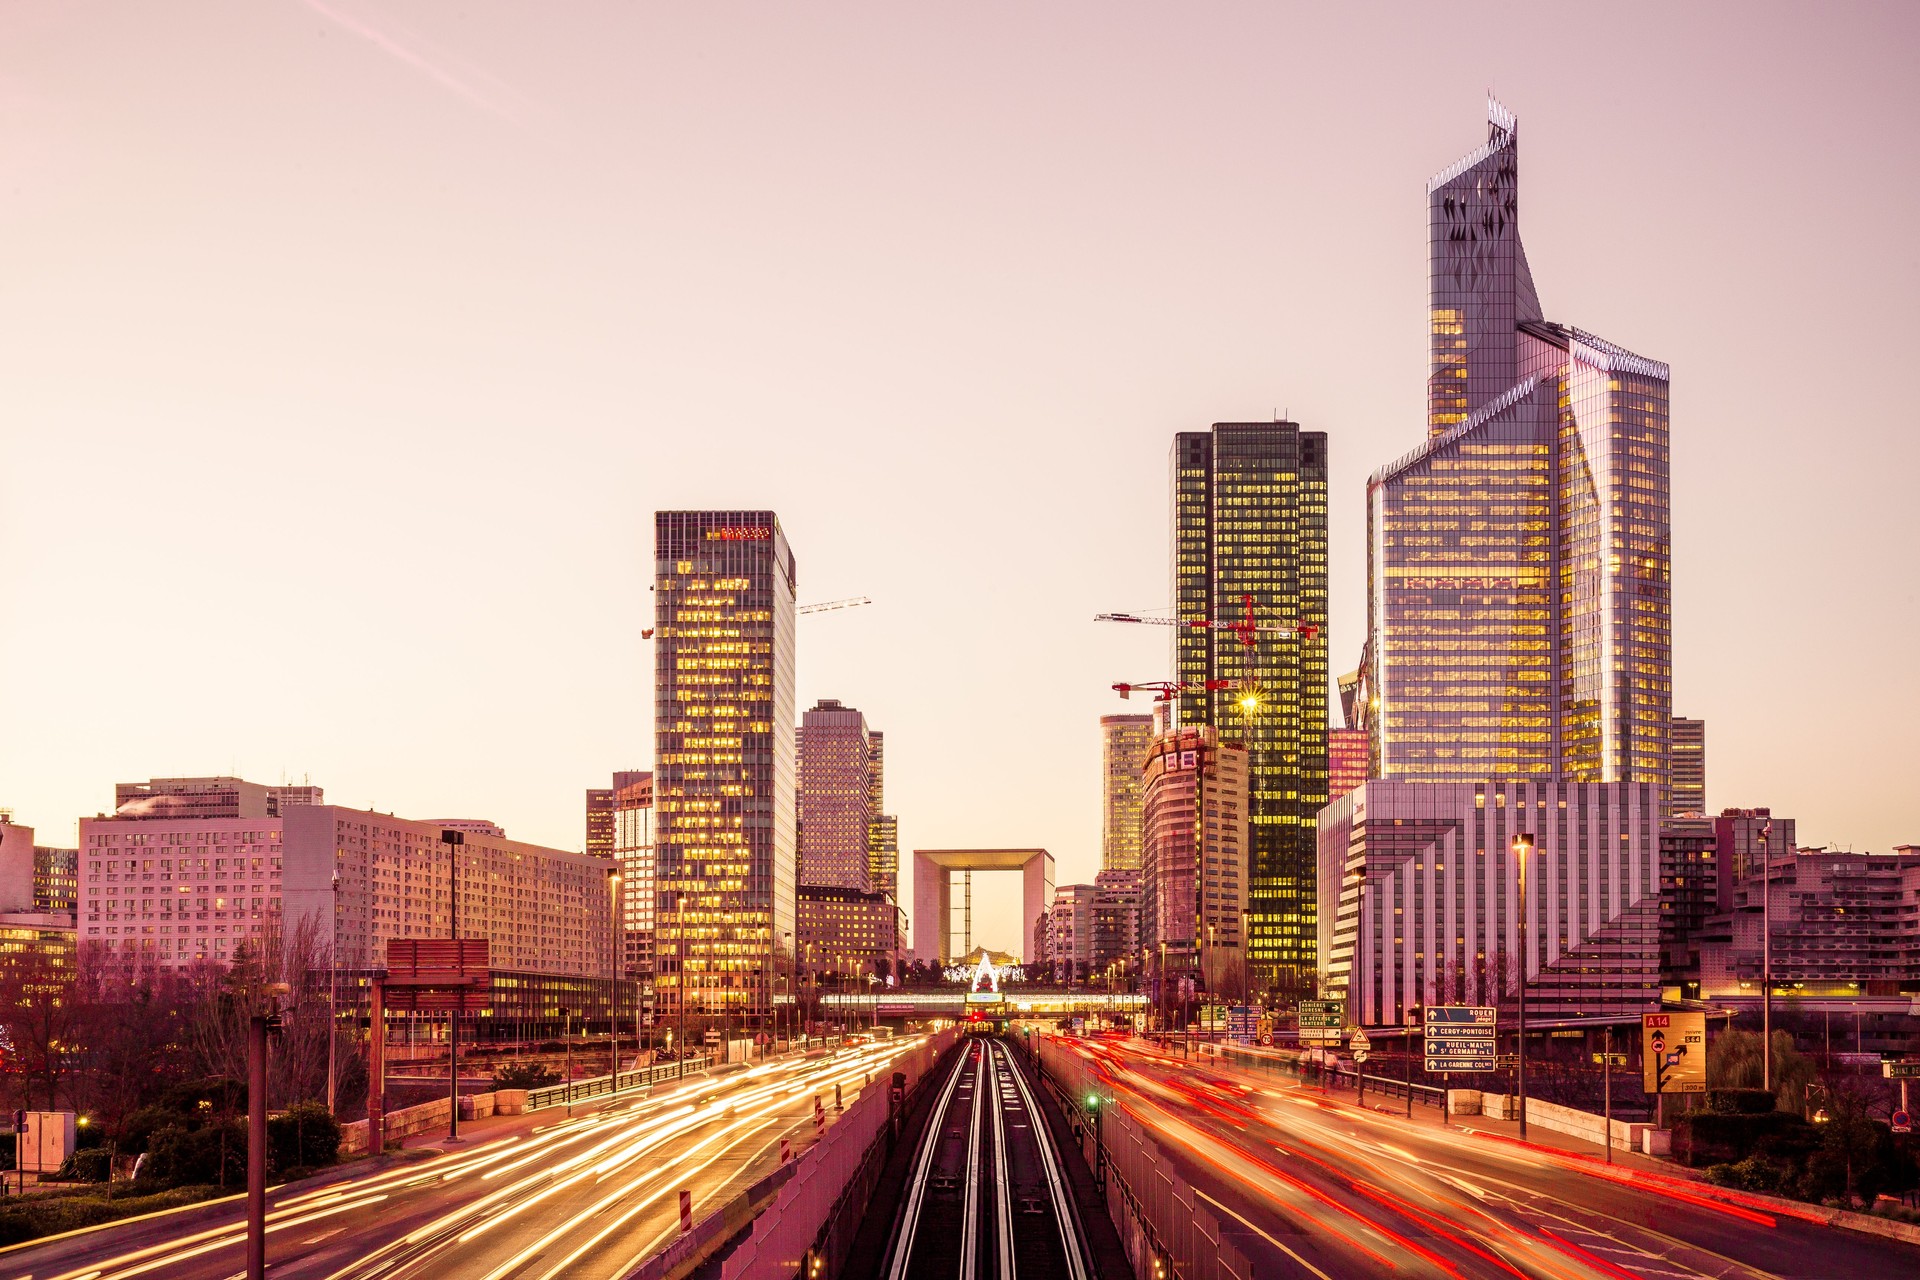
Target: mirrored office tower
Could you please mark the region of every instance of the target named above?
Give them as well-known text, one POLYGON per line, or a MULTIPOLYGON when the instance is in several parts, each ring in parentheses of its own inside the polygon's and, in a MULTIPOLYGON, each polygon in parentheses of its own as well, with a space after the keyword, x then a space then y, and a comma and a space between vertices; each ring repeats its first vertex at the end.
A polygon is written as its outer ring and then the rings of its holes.
POLYGON ((1316 967, 1315 857, 1317 813, 1328 800, 1327 731, 1329 672, 1326 645, 1327 575, 1327 436, 1285 421, 1215 424, 1210 431, 1177 433, 1172 455, 1174 527, 1173 600, 1179 619, 1212 619, 1213 628, 1175 628, 1176 678, 1188 686, 1178 703, 1181 727, 1214 726, 1222 743, 1243 743, 1248 751, 1250 847, 1246 916, 1247 958, 1254 991, 1309 985, 1316 967), (1256 631, 1236 633, 1224 624, 1244 622, 1250 600, 1256 631), (1232 680, 1232 689, 1208 692, 1206 680, 1232 680))
POLYGON ((742 1019, 764 1016, 796 927, 795 564, 775 514, 769 511, 665 511, 656 513, 655 640, 656 676, 654 800, 656 990, 663 1018, 675 1019, 684 992, 687 1015, 726 1018, 738 1034, 742 1019))
POLYGON ((1490 100, 1487 142, 1429 183, 1431 357, 1427 440, 1369 480, 1369 689, 1378 702, 1368 717, 1380 776, 1416 781, 1464 782, 1505 776, 1669 784, 1670 610, 1668 367, 1544 316, 1519 234, 1516 121, 1490 100))

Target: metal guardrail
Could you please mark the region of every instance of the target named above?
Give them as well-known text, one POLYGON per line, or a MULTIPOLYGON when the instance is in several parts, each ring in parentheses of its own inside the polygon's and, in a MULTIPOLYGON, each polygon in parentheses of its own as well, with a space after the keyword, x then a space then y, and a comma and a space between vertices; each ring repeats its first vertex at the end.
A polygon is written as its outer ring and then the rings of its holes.
POLYGON ((612 1076, 601 1076, 528 1090, 527 1109, 531 1111, 640 1087, 645 1087, 682 1078, 707 1075, 710 1067, 703 1065, 696 1069, 683 1066, 681 1062, 667 1062, 612 1076))

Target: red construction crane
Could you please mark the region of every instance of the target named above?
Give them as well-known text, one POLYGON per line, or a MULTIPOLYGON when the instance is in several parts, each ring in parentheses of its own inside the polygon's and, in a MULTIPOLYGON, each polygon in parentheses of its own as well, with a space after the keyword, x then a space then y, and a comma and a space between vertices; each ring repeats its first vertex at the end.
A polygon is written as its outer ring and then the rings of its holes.
POLYGON ((1128 699, 1134 691, 1155 693, 1155 702, 1171 702, 1175 697, 1191 688, 1202 688, 1212 691, 1234 688, 1236 682, 1226 679, 1213 679, 1197 684, 1163 681, 1126 683, 1115 683, 1112 687, 1124 699, 1128 699))
POLYGON ((1148 617, 1127 613, 1099 613, 1094 620, 1229 631, 1238 636, 1244 647, 1254 648, 1257 633, 1289 633, 1310 639, 1318 633, 1318 626, 1284 619, 1274 623, 1260 623, 1256 621, 1252 594, 1243 594, 1244 618, 1238 622, 1209 619, 1187 619, 1148 617))

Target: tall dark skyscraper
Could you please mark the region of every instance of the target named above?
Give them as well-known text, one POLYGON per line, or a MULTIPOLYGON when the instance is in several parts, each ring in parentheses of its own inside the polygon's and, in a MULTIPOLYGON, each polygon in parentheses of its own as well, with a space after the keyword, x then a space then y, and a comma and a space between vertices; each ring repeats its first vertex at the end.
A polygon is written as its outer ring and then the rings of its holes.
POLYGON ((1215 726, 1222 741, 1242 742, 1248 747, 1250 840, 1246 935, 1253 990, 1310 982, 1316 966, 1316 819, 1328 799, 1327 516, 1327 437, 1323 432, 1304 432, 1293 422, 1215 424, 1210 431, 1177 433, 1172 453, 1174 605, 1179 619, 1212 619, 1216 627, 1175 629, 1175 677, 1191 687, 1178 704, 1182 726, 1215 726), (1249 596, 1256 626, 1274 628, 1241 634, 1220 625, 1243 621, 1249 596), (1206 692, 1206 680, 1233 680, 1232 690, 1206 692))
POLYGON ((1488 140, 1429 183, 1431 357, 1426 441, 1370 478, 1368 489, 1369 632, 1364 679, 1375 766, 1383 778, 1463 783, 1505 777, 1668 784, 1671 711, 1668 367, 1544 316, 1518 230, 1517 124, 1506 108, 1489 101, 1488 140))
POLYGON ((764 1016, 770 1006, 776 953, 789 954, 796 926, 795 563, 776 516, 771 511, 664 511, 656 514, 656 746, 654 775, 655 913, 655 983, 664 1018, 672 1019, 684 992, 688 1014, 764 1016))

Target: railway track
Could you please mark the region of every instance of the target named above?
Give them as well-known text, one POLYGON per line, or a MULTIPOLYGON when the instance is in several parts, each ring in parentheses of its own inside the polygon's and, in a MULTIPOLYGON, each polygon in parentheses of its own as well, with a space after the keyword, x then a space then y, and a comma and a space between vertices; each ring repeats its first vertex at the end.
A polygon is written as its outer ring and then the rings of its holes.
POLYGON ((1095 1280, 1061 1157, 1047 1128, 1038 1095, 1007 1045, 996 1039, 979 1038, 968 1043, 938 1096, 924 1135, 909 1164, 910 1178, 882 1272, 887 1280, 1013 1280, 1017 1277, 1095 1280))

